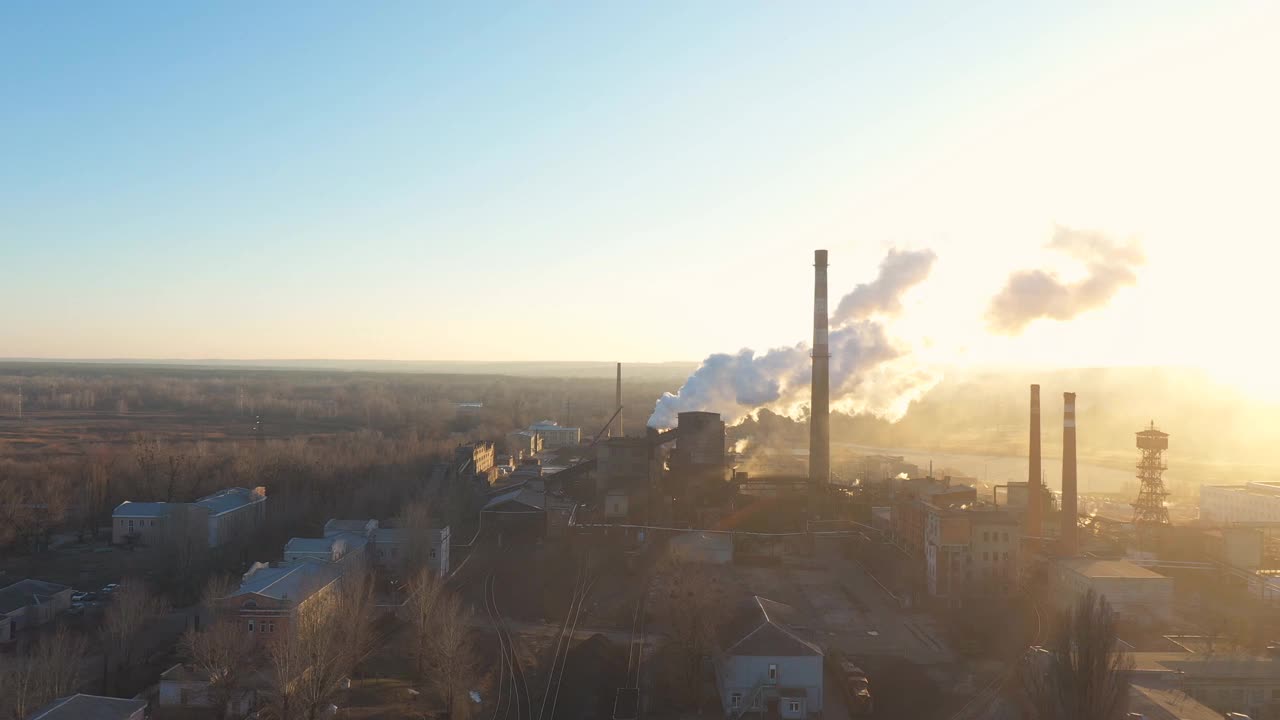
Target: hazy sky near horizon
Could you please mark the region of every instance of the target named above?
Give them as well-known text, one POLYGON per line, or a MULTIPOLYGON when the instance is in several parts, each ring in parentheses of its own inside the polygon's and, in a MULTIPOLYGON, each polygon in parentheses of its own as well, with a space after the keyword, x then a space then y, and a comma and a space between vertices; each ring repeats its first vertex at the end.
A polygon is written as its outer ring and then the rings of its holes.
POLYGON ((932 277, 913 292, 895 331, 937 362, 1082 365, 1171 364, 1204 366, 1251 388, 1276 389, 1270 316, 1277 256, 1276 169, 1280 167, 1279 4, 1268 3, 1137 2, 1129 3, 640 3, 94 3, 20 2, 0 8, 0 357, 523 359, 696 360, 712 352, 792 344, 809 339, 813 247, 831 250, 831 302, 874 274, 888 248, 931 249, 939 256, 932 277), (1067 322, 1039 321, 1015 338, 988 334, 982 314, 1012 270, 1080 270, 1045 248, 1058 224, 1141 241, 1148 261, 1108 306, 1067 322))

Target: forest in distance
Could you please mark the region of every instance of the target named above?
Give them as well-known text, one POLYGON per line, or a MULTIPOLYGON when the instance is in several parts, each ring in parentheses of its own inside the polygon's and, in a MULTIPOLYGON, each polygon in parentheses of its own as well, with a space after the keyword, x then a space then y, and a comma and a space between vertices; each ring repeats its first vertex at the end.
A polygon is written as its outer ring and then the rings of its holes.
MULTIPOLYGON (((267 456, 296 458, 350 472, 388 462, 425 463, 472 439, 500 440, 507 432, 545 418, 581 428, 588 439, 602 429, 614 411, 613 363, 569 363, 580 371, 577 377, 544 376, 549 364, 534 364, 528 374, 438 373, 94 363, 0 362, 0 478, 65 478, 70 485, 96 473, 90 467, 132 468, 124 475, 179 475, 165 483, 164 495, 182 495, 185 489, 209 492, 226 483, 259 485, 241 465, 268 462, 267 456), (139 448, 155 448, 166 471, 138 471, 139 448)), ((832 416, 833 441, 871 447, 910 448, 1016 457, 1026 453, 1027 384, 1040 382, 1044 398, 1043 434, 1046 454, 1054 453, 1059 442, 1058 399, 1062 390, 1078 392, 1081 459, 1115 468, 1129 468, 1134 461, 1133 434, 1152 420, 1170 435, 1170 477, 1185 487, 1188 482, 1234 482, 1270 476, 1273 466, 1266 429, 1278 419, 1277 409, 1223 388, 1198 370, 1122 368, 1031 372, 951 373, 895 424, 871 417, 832 416)), ((673 364, 660 373, 656 364, 634 373, 624 364, 624 427, 629 435, 641 432, 659 396, 678 390, 690 366, 673 364)), ((803 418, 794 420, 764 414, 731 432, 731 439, 745 438, 760 446, 804 447, 807 432, 803 418)), ((156 491, 124 478, 112 485, 111 500, 154 495, 156 491)))

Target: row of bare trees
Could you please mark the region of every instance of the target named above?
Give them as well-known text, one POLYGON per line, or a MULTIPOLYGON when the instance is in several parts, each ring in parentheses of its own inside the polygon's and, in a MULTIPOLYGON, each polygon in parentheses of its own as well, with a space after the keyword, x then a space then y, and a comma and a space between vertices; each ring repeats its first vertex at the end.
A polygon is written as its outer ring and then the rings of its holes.
POLYGON ((54 699, 75 692, 80 684, 82 664, 88 645, 86 637, 60 627, 56 632, 42 637, 26 651, 10 656, 0 655, 0 717, 21 720, 54 699))

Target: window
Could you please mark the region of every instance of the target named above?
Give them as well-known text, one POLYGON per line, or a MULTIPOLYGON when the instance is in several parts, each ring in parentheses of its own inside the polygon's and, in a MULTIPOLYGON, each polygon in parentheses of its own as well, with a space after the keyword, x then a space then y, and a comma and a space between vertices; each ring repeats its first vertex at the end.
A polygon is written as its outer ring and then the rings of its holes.
POLYGON ((778 666, 775 664, 769 664, 768 669, 768 679, 770 684, 773 684, 777 682, 778 672, 778 666))
POLYGON ((985 531, 983 533, 983 541, 985 542, 989 541, 989 533, 985 531))
POLYGON ((270 633, 274 633, 274 621, 268 621, 266 624, 266 632, 270 633))
POLYGON ((735 693, 730 694, 730 707, 735 709, 740 707, 742 697, 741 693, 735 693))
POLYGON ((134 527, 134 522, 131 518, 128 522, 129 529, 132 530, 134 527))
POLYGON ((1003 560, 1007 561, 1009 559, 1009 555, 1007 551, 1003 553, 1003 560))
POLYGON ((1256 705, 1264 702, 1264 690, 1260 688, 1250 689, 1250 702, 1256 705))
POLYGON ((429 551, 429 555, 430 559, 436 559, 437 555, 437 549, 433 548, 429 551))
POLYGON ((1009 540, 1008 534, 1009 533, 1006 532, 1002 533, 1002 539, 1004 542, 1008 542, 1009 540))
POLYGON ((788 706, 789 712, 794 713, 799 713, 801 708, 801 702, 794 700, 790 701, 788 706))
POLYGON ((983 560, 988 562, 989 558, 989 553, 984 551, 983 554, 983 560))
POLYGON ((248 632, 252 633, 255 629, 255 622, 252 618, 247 622, 248 632))

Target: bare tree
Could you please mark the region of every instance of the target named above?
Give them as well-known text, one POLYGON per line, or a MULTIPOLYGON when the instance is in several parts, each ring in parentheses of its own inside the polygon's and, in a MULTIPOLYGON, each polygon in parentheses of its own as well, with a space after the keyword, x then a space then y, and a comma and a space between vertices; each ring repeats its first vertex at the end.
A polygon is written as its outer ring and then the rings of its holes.
POLYGON ((718 632, 723 621, 724 591, 718 577, 707 565, 685 562, 669 556, 659 568, 654 578, 655 596, 655 615, 667 627, 668 647, 675 653, 675 661, 684 669, 679 675, 687 679, 689 697, 696 697, 703 662, 718 650, 718 632))
POLYGON ((142 632, 150 622, 164 613, 166 608, 163 602, 151 594, 141 581, 134 579, 125 579, 117 590, 104 616, 101 630, 104 642, 104 670, 113 669, 115 674, 132 669, 137 657, 142 632), (115 666, 111 667, 113 659, 115 666))
POLYGON ((436 616, 435 629, 430 642, 431 661, 426 679, 435 690, 446 705, 447 717, 465 719, 469 713, 468 691, 474 687, 479 675, 479 666, 472 635, 471 613, 456 594, 449 593, 442 596, 436 605, 436 616))
POLYGON ((273 710, 278 720, 316 720, 341 689, 342 682, 349 674, 356 655, 349 646, 349 636, 345 628, 347 618, 342 615, 342 604, 335 592, 324 592, 315 596, 299 607, 284 637, 273 642, 269 650, 270 671, 275 699, 273 710))
POLYGON ((181 646, 194 671, 207 682, 206 697, 214 707, 219 708, 222 718, 230 715, 236 696, 251 668, 247 661, 253 650, 253 639, 242 627, 240 623, 230 619, 224 619, 214 623, 202 631, 188 630, 181 639, 181 646))
POLYGON ((339 630, 346 648, 351 654, 351 670, 355 669, 372 652, 377 638, 374 632, 375 617, 377 610, 374 583, 374 579, 365 564, 354 557, 349 557, 344 560, 349 563, 338 583, 336 600, 337 604, 337 616, 340 620, 339 630))
POLYGON ((430 504, 422 499, 407 503, 395 520, 395 526, 405 530, 405 541, 401 549, 400 569, 402 577, 413 577, 421 570, 429 567, 430 554, 434 525, 434 519, 430 504))
POLYGON ((1133 667, 1132 660, 1119 646, 1115 615, 1104 597, 1091 590, 1072 607, 1063 612, 1044 651, 1032 654, 1022 666, 1023 687, 1039 720, 1118 720, 1126 716, 1128 705, 1129 674, 1133 667))
POLYGON ((87 648, 86 638, 60 627, 53 635, 46 636, 36 643, 30 652, 0 661, 0 714, 20 720, 41 706, 60 696, 71 694, 78 687, 82 660, 87 648))
POLYGON ((410 638, 410 652, 415 659, 417 677, 422 678, 426 677, 426 669, 431 662, 433 650, 433 639, 436 634, 439 618, 435 612, 444 592, 444 585, 430 569, 424 568, 411 578, 407 586, 408 596, 400 611, 403 619, 407 621, 412 631, 410 638))

